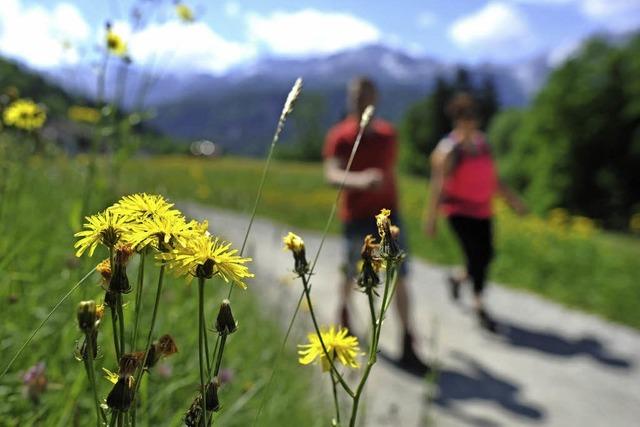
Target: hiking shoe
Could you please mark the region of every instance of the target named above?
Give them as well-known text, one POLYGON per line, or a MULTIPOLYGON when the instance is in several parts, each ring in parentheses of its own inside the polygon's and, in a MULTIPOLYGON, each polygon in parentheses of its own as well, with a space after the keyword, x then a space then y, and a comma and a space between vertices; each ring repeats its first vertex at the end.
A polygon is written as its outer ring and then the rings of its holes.
POLYGON ((455 301, 459 300, 460 292, 460 286, 461 282, 454 277, 450 275, 447 279, 450 287, 450 294, 451 298, 455 301))
POLYGON ((497 324, 487 313, 483 308, 478 311, 478 319, 481 327, 486 330, 493 333, 497 333, 497 324))

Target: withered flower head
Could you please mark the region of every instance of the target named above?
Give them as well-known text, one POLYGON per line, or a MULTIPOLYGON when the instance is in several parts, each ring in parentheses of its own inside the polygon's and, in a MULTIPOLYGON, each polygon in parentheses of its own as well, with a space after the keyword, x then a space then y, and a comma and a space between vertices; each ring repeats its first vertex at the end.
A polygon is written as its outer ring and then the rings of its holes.
POLYGON ((174 340, 169 334, 165 334, 152 344, 149 349, 145 363, 145 368, 150 368, 154 367, 161 358, 170 356, 178 352, 178 350, 174 340))
POLYGON ((110 260, 107 258, 99 263, 96 267, 96 271, 100 274, 102 278, 104 283, 107 284, 110 282, 112 273, 110 264, 110 260))
MULTIPOLYGON (((381 248, 380 253, 383 258, 397 260, 401 259, 402 253, 396 242, 396 237, 399 231, 397 231, 395 236, 391 229, 392 226, 389 218, 391 211, 387 209, 382 209, 380 213, 375 217, 381 241, 381 248)), ((398 230, 397 226, 395 230, 398 230)))
POLYGON ((379 245, 375 243, 375 240, 372 235, 367 235, 364 239, 363 246, 361 252, 362 264, 362 268, 357 279, 357 284, 363 291, 368 292, 373 291, 375 294, 375 288, 380 282, 378 272, 381 266, 381 260, 375 252, 379 249, 379 245))
POLYGON ((132 352, 130 353, 126 353, 121 356, 119 363, 119 376, 132 376, 140 365, 141 361, 145 354, 141 352, 132 352))
POLYGON ((96 321, 97 320, 96 313, 96 306, 95 301, 91 300, 89 301, 83 301, 79 303, 77 311, 77 316, 79 328, 84 332, 87 333, 91 332, 95 327, 96 321))
POLYGON ((119 376, 118 380, 108 395, 106 401, 108 407, 112 409, 124 412, 128 411, 132 402, 134 393, 133 386, 133 377, 129 376, 119 376))
POLYGON ((206 398, 206 407, 207 411, 217 412, 220 408, 219 400, 218 395, 219 382, 217 376, 208 383, 205 390, 206 398))
POLYGON ((229 299, 226 299, 222 301, 216 321, 216 328, 217 332, 221 335, 229 335, 237 330, 237 324, 235 320, 231 308, 229 299))

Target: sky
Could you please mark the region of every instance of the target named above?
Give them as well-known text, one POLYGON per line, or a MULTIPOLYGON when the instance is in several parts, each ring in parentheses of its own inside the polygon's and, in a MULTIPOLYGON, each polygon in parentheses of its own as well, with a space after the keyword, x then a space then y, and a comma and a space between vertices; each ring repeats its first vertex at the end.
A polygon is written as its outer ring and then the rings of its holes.
POLYGON ((367 44, 382 43, 417 56, 429 56, 442 61, 469 63, 489 62, 512 63, 538 55, 545 55, 551 64, 557 63, 573 52, 584 37, 601 32, 620 33, 640 28, 640 0, 448 0, 440 1, 418 0, 296 0, 221 0, 183 0, 194 12, 196 19, 192 24, 177 20, 173 0, 0 0, 0 55, 19 60, 35 68, 46 69, 75 64, 95 58, 104 39, 104 22, 109 20, 126 41, 133 61, 144 64, 160 61, 176 71, 187 70, 218 74, 265 56, 301 57, 332 53, 367 44), (130 18, 135 7, 147 23, 139 29, 130 18))

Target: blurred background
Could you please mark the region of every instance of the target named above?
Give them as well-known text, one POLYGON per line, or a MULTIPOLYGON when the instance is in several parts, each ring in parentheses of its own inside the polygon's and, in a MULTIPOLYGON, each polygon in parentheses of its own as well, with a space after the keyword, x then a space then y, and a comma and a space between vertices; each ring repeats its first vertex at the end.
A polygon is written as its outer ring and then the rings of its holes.
MULTIPOLYGON (((321 151, 327 129, 346 115, 345 85, 353 76, 368 75, 381 90, 377 114, 396 124, 400 146, 400 194, 412 253, 436 265, 458 265, 462 257, 449 230, 428 241, 421 232, 421 218, 427 196, 428 159, 437 142, 452 128, 443 109, 452 94, 460 90, 471 91, 479 101, 482 127, 487 133, 502 177, 524 197, 532 213, 519 219, 497 204, 497 258, 490 278, 627 327, 635 338, 640 327, 638 260, 640 256, 640 15, 639 0, 485 0, 371 2, 347 0, 177 2, 165 0, 0 0, 0 114, 6 113, 17 99, 33 100, 47 117, 36 129, 23 129, 6 117, 0 127, 0 282, 2 295, 11 308, 0 318, 7 322, 0 343, 2 365, 55 298, 31 313, 22 304, 36 304, 48 291, 60 295, 85 266, 72 258, 73 232, 79 230, 84 216, 133 191, 161 192, 172 199, 249 213, 270 141, 287 93, 296 77, 304 77, 304 91, 285 129, 272 176, 267 181, 259 215, 303 229, 322 230, 336 193, 322 182, 321 151), (47 282, 48 290, 32 286, 47 282)), ((0 411, 14 425, 55 414, 60 425, 67 425, 90 400, 62 407, 64 396, 55 397, 34 415, 15 388, 24 380, 18 374, 0 388, 0 411)), ((59 344, 52 337, 19 364, 22 373, 59 344)), ((237 395, 246 393, 265 370, 237 380, 237 395)), ((50 375, 65 385, 66 353, 50 375)), ((265 341, 261 363, 274 357, 278 346, 265 341)), ((272 420, 280 420, 286 406, 272 410, 272 420)), ((566 344, 533 341, 532 348, 566 344)), ((299 406, 300 420, 315 404, 299 406)), ((159 403, 171 401, 169 390, 156 398, 159 403)), ((188 293, 174 298, 186 307, 188 293)), ((66 333, 67 345, 73 345, 73 331, 66 333)), ((62 327, 67 320, 60 318, 50 328, 62 327)), ((243 418, 229 422, 233 425, 247 425, 243 418)), ((290 372, 291 384, 297 381, 298 371, 290 372)))

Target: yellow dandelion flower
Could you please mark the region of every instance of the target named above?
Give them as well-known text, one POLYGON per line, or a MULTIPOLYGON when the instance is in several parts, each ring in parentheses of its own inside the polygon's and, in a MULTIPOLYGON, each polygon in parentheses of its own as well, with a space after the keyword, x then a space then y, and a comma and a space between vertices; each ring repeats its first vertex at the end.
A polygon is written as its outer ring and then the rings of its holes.
POLYGON ((76 256, 80 257, 87 249, 90 257, 99 243, 112 248, 129 229, 126 219, 127 218, 107 210, 92 216, 86 217, 87 223, 83 224, 86 229, 76 233, 74 236, 80 238, 74 246, 77 249, 76 256))
POLYGON ((131 231, 127 237, 128 243, 138 251, 149 245, 158 250, 164 252, 168 252, 177 247, 186 245, 187 240, 193 238, 202 233, 200 226, 196 226, 194 221, 187 223, 183 216, 171 214, 169 215, 161 215, 145 218, 139 222, 131 224, 131 231))
POLYGON ((283 238, 283 242, 285 246, 284 249, 286 250, 290 250, 295 253, 295 252, 299 252, 304 249, 304 242, 301 237, 291 232, 290 232, 283 238))
POLYGON ((180 20, 181 20, 188 23, 192 22, 195 20, 193 12, 186 4, 182 3, 178 3, 177 5, 176 3, 176 13, 180 20))
POLYGON ((244 289, 247 288, 243 279, 255 277, 245 264, 252 258, 244 258, 238 255, 236 249, 230 250, 231 244, 212 237, 206 233, 195 236, 188 240, 186 244, 168 253, 160 254, 159 258, 167 262, 168 266, 179 276, 188 276, 209 278, 216 274, 223 278, 227 283, 231 282, 244 289))
MULTIPOLYGON (((355 368, 359 368, 357 357, 360 351, 357 337, 348 334, 348 329, 341 327, 337 330, 333 325, 329 330, 321 331, 322 339, 329 355, 346 367, 355 368)), ((315 332, 308 334, 309 344, 298 345, 299 363, 303 365, 308 365, 319 359, 324 372, 330 370, 330 365, 326 358, 319 337, 315 332)))
POLYGON ((173 208, 174 204, 170 203, 160 195, 151 195, 144 193, 128 195, 123 197, 109 209, 114 212, 123 215, 133 222, 139 222, 148 218, 161 216, 176 217, 182 216, 181 212, 173 208))
POLYGON ((43 108, 30 100, 24 99, 18 99, 9 105, 5 110, 3 114, 3 120, 6 125, 11 126, 28 131, 32 131, 41 128, 44 124, 46 120, 46 114, 43 108))
POLYGON ((107 50, 110 53, 120 57, 124 57, 127 52, 127 48, 126 44, 120 36, 112 30, 108 28, 105 39, 107 50))
POLYGON ((78 122, 94 124, 100 121, 101 114, 100 111, 94 108, 82 106, 70 106, 67 112, 68 119, 78 122))

